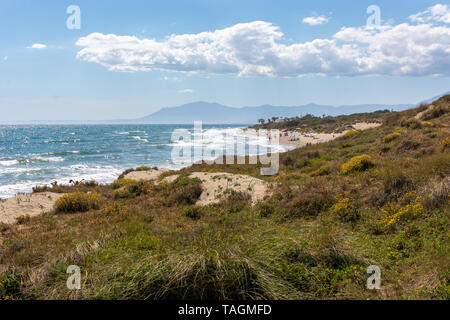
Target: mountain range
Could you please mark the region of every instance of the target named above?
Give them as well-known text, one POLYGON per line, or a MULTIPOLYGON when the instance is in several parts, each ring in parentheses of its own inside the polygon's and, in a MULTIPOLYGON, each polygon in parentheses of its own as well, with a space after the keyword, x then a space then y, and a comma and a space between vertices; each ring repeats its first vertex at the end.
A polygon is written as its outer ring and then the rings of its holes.
POLYGON ((151 114, 144 117, 132 119, 126 119, 87 121, 28 121, 22 123, 59 124, 168 124, 193 124, 194 121, 201 121, 205 124, 244 124, 248 125, 257 123, 259 119, 266 119, 276 117, 299 117, 309 114, 316 116, 321 116, 325 115, 334 116, 358 113, 374 112, 380 110, 402 111, 411 108, 415 107, 423 103, 430 103, 438 99, 444 95, 450 94, 450 91, 440 95, 426 100, 416 104, 404 104, 390 105, 372 104, 350 105, 334 106, 326 105, 310 104, 298 106, 279 106, 267 105, 247 107, 232 107, 219 104, 201 101, 186 104, 174 107, 165 107, 151 114))
POLYGON ((379 110, 383 110, 402 111, 416 106, 422 103, 430 103, 436 100, 442 96, 450 93, 446 93, 421 102, 415 105, 407 104, 389 105, 371 104, 332 106, 326 105, 310 104, 299 106, 279 106, 265 105, 253 107, 243 107, 239 108, 226 106, 216 103, 211 103, 202 101, 190 103, 175 107, 165 107, 147 116, 141 118, 128 120, 120 120, 120 122, 144 123, 157 124, 191 124, 195 121, 201 121, 206 124, 253 124, 258 122, 258 119, 266 119, 274 117, 289 117, 302 116, 309 114, 316 116, 328 115, 333 116, 358 113, 373 112, 379 110))
POLYGON ((396 111, 402 111, 413 106, 405 104, 399 105, 378 105, 374 104, 334 106, 311 104, 291 107, 266 105, 254 107, 245 107, 237 108, 209 102, 200 101, 175 107, 169 107, 163 108, 148 116, 136 119, 122 120, 116 120, 119 122, 144 123, 157 124, 191 124, 195 121, 201 121, 205 124, 250 124, 257 123, 259 119, 266 119, 274 117, 288 117, 303 116, 307 114, 311 114, 317 116, 327 115, 334 116, 347 114, 371 112, 386 109, 396 111))

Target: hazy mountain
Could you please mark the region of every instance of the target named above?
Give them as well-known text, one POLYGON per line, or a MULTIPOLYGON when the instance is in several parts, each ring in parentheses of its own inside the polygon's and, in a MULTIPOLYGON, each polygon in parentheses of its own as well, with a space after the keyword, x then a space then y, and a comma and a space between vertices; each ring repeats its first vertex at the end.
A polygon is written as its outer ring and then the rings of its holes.
POLYGON ((311 104, 300 106, 291 107, 266 105, 254 107, 247 107, 235 108, 215 103, 211 103, 200 101, 176 107, 166 107, 148 116, 141 118, 132 120, 132 122, 141 123, 164 124, 191 124, 195 121, 201 120, 203 123, 216 124, 252 124, 257 122, 261 118, 267 119, 273 117, 292 117, 310 114, 318 116, 327 115, 335 116, 345 114, 361 113, 387 109, 397 111, 402 111, 412 106, 410 105, 377 105, 373 104, 357 105, 346 105, 337 107, 324 105, 311 104))

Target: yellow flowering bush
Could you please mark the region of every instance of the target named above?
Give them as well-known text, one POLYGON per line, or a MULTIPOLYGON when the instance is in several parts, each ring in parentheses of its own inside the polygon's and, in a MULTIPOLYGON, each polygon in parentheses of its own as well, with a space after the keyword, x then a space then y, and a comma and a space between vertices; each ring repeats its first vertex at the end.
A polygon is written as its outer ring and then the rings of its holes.
POLYGON ((119 179, 115 181, 114 181, 112 185, 113 189, 118 189, 125 186, 136 183, 138 183, 138 181, 134 179, 119 179))
POLYGON ((444 150, 447 148, 450 148, 450 136, 446 138, 441 141, 441 145, 444 150))
POLYGON ((423 207, 422 203, 423 197, 416 194, 415 190, 414 192, 409 192, 407 193, 395 203, 390 203, 381 210, 387 217, 387 225, 391 226, 399 222, 400 220, 417 216, 423 214, 423 207))
POLYGON ((356 206, 355 205, 351 199, 347 197, 341 197, 330 209, 330 213, 339 217, 340 220, 346 222, 356 222, 359 218, 360 216, 356 206))
POLYGON ((344 137, 348 138, 351 137, 352 137, 356 135, 361 131, 358 130, 351 130, 347 131, 344 135, 344 137))
POLYGON ((341 167, 341 172, 344 174, 348 174, 354 172, 361 172, 366 170, 374 166, 372 159, 369 155, 361 155, 352 158, 346 163, 344 163, 341 167))
POLYGON ((394 132, 394 133, 389 134, 385 136, 384 135, 383 141, 386 143, 390 142, 400 137, 402 135, 398 132, 394 132))
POLYGON ((76 193, 67 194, 58 199, 55 203, 53 207, 56 213, 66 213, 85 212, 91 209, 100 209, 101 198, 98 193, 74 192, 76 193))
POLYGON ((126 213, 129 211, 128 207, 125 206, 118 203, 119 202, 114 202, 114 203, 102 209, 102 214, 107 215, 116 215, 122 213, 126 213))

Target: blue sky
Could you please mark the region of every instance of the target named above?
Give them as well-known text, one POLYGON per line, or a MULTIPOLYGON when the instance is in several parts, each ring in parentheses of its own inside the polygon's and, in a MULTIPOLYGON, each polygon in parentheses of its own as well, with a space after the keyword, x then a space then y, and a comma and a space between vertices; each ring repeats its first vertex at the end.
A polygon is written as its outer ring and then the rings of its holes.
POLYGON ((333 105, 370 103, 383 104, 414 103, 450 90, 450 48, 449 1, 412 0, 382 1, 324 1, 266 1, 262 0, 242 1, 105 1, 1 0, 0 8, 0 121, 33 120, 93 120, 140 117, 151 113, 164 106, 173 106, 200 100, 220 103, 231 106, 282 105, 300 105, 312 102, 333 105), (70 30, 66 27, 67 9, 72 4, 81 8, 81 30, 70 30), (374 4, 380 7, 381 27, 373 31, 366 29, 367 7, 374 4))

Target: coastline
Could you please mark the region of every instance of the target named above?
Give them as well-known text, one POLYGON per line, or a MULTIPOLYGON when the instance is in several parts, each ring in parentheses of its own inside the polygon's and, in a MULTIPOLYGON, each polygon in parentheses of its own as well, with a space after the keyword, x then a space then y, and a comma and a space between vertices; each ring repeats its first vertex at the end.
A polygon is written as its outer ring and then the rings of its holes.
MULTIPOLYGON (((0 223, 13 223, 16 218, 24 215, 33 216, 47 213, 51 210, 55 201, 65 194, 57 193, 53 193, 50 188, 49 192, 39 193, 19 193, 13 196, 4 199, 0 199, 0 223)), ((328 142, 343 136, 348 132, 352 130, 365 130, 378 127, 381 123, 371 123, 361 122, 353 124, 351 129, 338 133, 321 133, 312 131, 286 130, 280 131, 279 143, 273 145, 288 147, 285 152, 295 149, 305 147, 309 145, 328 142)), ((177 171, 195 164, 193 163, 188 163, 175 170, 166 168, 151 169, 147 171, 133 171, 124 176, 128 179, 141 180, 157 180, 161 174, 170 170, 174 171, 174 177, 177 171)), ((247 135, 252 135, 248 128, 242 128, 242 134, 247 135)))

